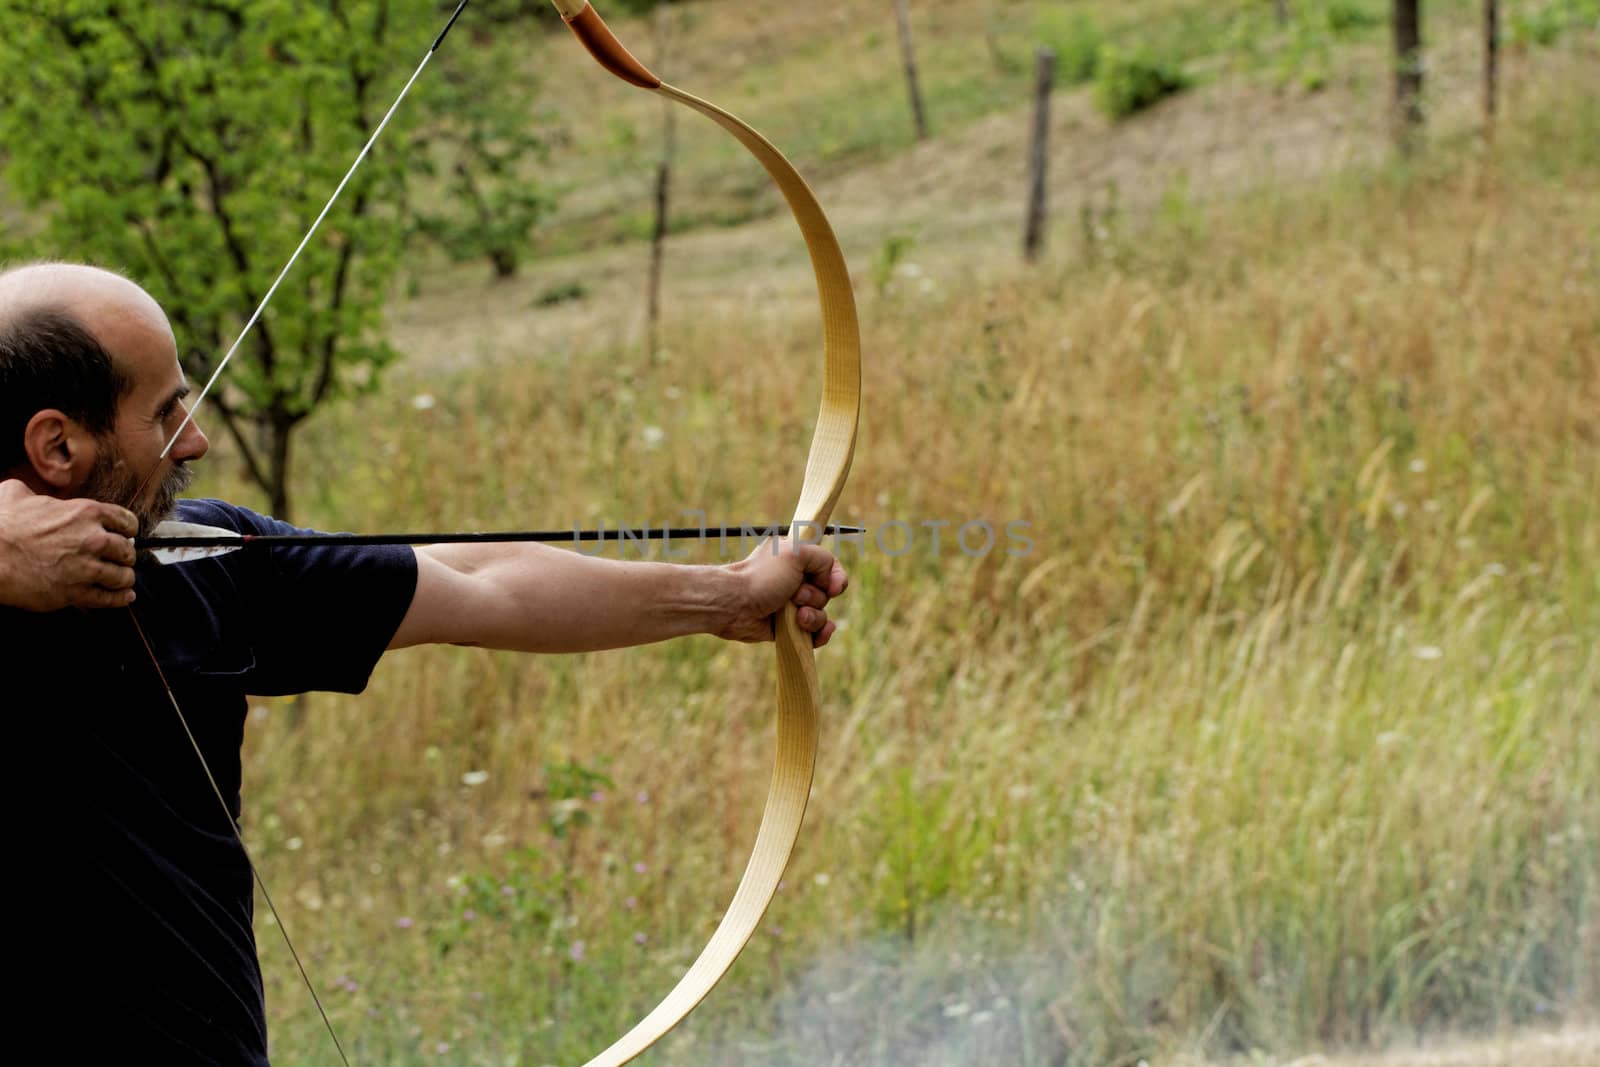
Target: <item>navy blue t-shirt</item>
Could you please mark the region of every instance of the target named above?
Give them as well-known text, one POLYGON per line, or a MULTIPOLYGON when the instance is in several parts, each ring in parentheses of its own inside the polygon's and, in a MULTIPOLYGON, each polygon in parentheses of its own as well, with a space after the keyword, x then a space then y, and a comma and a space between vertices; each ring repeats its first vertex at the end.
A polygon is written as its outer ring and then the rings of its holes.
MULTIPOLYGON (((0 607, 0 645, 5 655, 4 718, 19 740, 11 762, 25 844, 22 866, 12 870, 15 921, 23 927, 23 958, 12 961, 28 992, 11 1006, 20 1024, 44 1034, 68 1062, 266 1065, 267 1047, 262 982, 252 930, 253 884, 248 864, 126 610, 32 614, 0 607)), ((236 819, 240 816, 240 751, 249 695, 281 695, 315 691, 360 692, 411 604, 416 585, 416 561, 410 548, 257 549, 176 565, 141 564, 132 609, 236 819)), ((296 532, 292 527, 219 501, 186 501, 179 505, 178 519, 257 534, 296 532)))

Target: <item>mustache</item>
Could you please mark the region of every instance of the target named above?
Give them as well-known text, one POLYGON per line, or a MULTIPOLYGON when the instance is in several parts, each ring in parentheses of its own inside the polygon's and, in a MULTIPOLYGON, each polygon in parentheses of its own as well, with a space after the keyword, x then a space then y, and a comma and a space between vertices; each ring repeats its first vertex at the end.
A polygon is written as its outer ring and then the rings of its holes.
POLYGON ((161 479, 152 494, 148 506, 143 509, 135 509, 139 519, 141 536, 148 536, 155 526, 169 518, 175 509, 178 498, 190 487, 194 478, 194 472, 185 461, 175 464, 161 479))
POLYGON ((175 497, 188 489, 193 483, 195 472, 186 462, 181 462, 174 465, 172 469, 162 480, 158 492, 161 497, 175 497))
POLYGON ((170 517, 180 497, 194 481, 194 472, 187 461, 175 462, 156 480, 154 471, 145 479, 138 478, 113 440, 107 440, 81 491, 83 496, 127 507, 137 517, 139 524, 138 536, 148 536, 158 524, 170 517))

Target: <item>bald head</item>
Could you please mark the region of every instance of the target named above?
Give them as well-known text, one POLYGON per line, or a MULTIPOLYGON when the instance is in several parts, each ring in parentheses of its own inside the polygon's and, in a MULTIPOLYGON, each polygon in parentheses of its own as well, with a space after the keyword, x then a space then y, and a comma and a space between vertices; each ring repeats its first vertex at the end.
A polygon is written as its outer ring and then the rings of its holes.
POLYGON ((0 474, 28 478, 58 493, 87 492, 95 483, 94 472, 112 461, 145 477, 158 466, 170 440, 174 464, 205 454, 204 436, 195 428, 176 441, 186 413, 181 400, 188 394, 169 321, 157 302, 137 284, 114 272, 83 265, 41 262, 0 272, 0 474))
POLYGON ((112 356, 152 341, 171 340, 172 332, 166 316, 157 302, 137 284, 119 274, 96 267, 62 263, 45 263, 22 266, 0 273, 0 331, 39 312, 53 312, 74 319, 112 356))

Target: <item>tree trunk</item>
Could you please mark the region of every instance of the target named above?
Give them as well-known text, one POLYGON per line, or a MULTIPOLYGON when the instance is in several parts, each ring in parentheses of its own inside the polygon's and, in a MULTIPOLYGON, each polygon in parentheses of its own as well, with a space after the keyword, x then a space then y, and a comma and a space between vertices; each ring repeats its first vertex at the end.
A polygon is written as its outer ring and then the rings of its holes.
POLYGON ((1393 0, 1392 22, 1395 58, 1394 129, 1396 143, 1402 152, 1410 154, 1417 146, 1423 121, 1422 99, 1423 69, 1420 6, 1421 0, 1393 0))
POLYGON ((1024 244, 1024 257, 1031 262, 1037 260, 1043 247, 1048 215, 1047 195, 1048 189, 1048 141, 1050 118, 1050 100, 1055 72, 1056 54, 1052 49, 1040 48, 1037 55, 1034 121, 1030 159, 1030 184, 1024 244))
POLYGON ((270 448, 266 490, 269 496, 269 512, 271 516, 285 522, 290 521, 290 503, 288 483, 291 439, 296 420, 283 415, 274 415, 270 423, 265 424, 270 435, 270 448))
POLYGON ((1499 0, 1484 0, 1484 47, 1483 96, 1485 133, 1492 133, 1497 111, 1499 41, 1499 0))
POLYGON ((895 6, 899 37, 917 139, 926 140, 929 134, 925 111, 918 76, 908 11, 908 0, 895 0, 895 6))
POLYGON ((1275 9, 1278 25, 1283 26, 1288 25, 1290 14, 1288 4, 1288 0, 1274 0, 1275 9))

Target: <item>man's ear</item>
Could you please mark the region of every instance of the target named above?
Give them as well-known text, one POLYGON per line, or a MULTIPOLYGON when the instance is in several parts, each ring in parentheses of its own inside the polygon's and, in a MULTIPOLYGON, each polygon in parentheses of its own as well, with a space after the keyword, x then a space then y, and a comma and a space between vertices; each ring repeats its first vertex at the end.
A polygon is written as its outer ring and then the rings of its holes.
POLYGON ((98 441, 80 423, 56 409, 45 409, 35 413, 24 429, 24 446, 28 461, 34 475, 49 491, 59 495, 70 495, 86 482, 98 456, 98 441))

